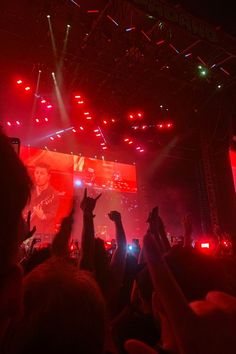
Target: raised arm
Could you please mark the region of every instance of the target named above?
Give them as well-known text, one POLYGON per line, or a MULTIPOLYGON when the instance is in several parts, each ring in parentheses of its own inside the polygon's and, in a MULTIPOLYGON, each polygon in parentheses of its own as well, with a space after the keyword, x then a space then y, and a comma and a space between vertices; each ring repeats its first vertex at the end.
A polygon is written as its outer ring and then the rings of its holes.
POLYGON ((52 254, 56 256, 65 257, 69 257, 69 242, 71 235, 72 228, 74 219, 75 204, 75 200, 73 200, 73 204, 70 212, 68 216, 64 218, 63 218, 60 229, 56 235, 55 236, 52 245, 52 254))
POLYGON ((87 188, 85 188, 84 195, 83 199, 80 205, 83 213, 83 227, 82 231, 81 250, 80 268, 85 270, 94 271, 94 224, 93 219, 94 217, 93 212, 95 208, 97 200, 100 198, 101 194, 99 194, 96 198, 92 198, 87 196, 87 188))
POLYGON ((111 266, 112 268, 116 268, 117 266, 121 267, 121 264, 123 268, 125 264, 126 250, 126 237, 121 218, 121 214, 119 212, 115 211, 111 211, 108 215, 110 219, 114 222, 116 231, 116 242, 117 246, 115 251, 111 260, 111 266))
POLYGON ((149 224, 149 229, 151 233, 152 233, 156 240, 162 253, 167 252, 170 248, 170 244, 166 233, 164 224, 160 216, 159 215, 159 211, 158 207, 154 207, 150 213, 147 221, 149 224))
POLYGON ((114 303, 116 300, 122 285, 123 280, 126 261, 126 237, 121 218, 121 214, 116 211, 111 211, 108 215, 110 219, 114 222, 116 231, 116 239, 117 247, 112 257, 110 265, 110 279, 109 294, 108 294, 110 302, 114 303))

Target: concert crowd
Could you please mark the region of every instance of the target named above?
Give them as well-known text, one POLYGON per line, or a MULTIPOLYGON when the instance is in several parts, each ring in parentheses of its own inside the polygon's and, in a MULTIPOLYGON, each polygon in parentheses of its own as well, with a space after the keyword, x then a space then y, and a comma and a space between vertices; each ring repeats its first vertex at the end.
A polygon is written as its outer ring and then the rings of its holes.
POLYGON ((223 354, 236 353, 236 272, 234 252, 223 252, 221 248, 216 248, 214 253, 209 254, 192 247, 192 225, 188 217, 183 218, 183 244, 172 245, 166 234, 164 223, 160 216, 158 207, 154 208, 143 222, 148 224, 140 249, 136 244, 135 253, 128 248, 126 236, 122 223, 122 215, 117 211, 107 211, 116 231, 115 245, 112 250, 107 250, 103 240, 95 237, 94 222, 96 212, 102 204, 102 195, 92 198, 85 188, 82 201, 78 204, 75 198, 68 216, 64 219, 50 246, 42 248, 35 247, 35 226, 30 224, 31 214, 29 210, 27 218, 23 218, 23 212, 30 199, 32 188, 32 182, 25 167, 11 146, 6 136, 0 132, 0 285, 0 352, 6 354, 40 354, 44 353, 57 354, 73 353, 90 354, 113 354, 118 353, 141 354, 223 354), (72 252, 71 241, 71 233, 75 216, 79 208, 83 214, 83 226, 80 246, 75 249, 79 252, 72 252), (28 239, 32 242, 26 254, 22 252, 22 244, 28 239))

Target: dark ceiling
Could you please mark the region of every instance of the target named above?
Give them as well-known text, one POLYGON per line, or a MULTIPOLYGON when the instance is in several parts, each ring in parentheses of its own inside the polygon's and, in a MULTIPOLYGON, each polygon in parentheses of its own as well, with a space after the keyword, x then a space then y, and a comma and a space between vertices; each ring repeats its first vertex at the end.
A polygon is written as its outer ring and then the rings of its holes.
MULTIPOLYGON (((199 116, 206 118, 206 110, 210 101, 220 103, 222 116, 229 113, 234 119, 234 89, 236 81, 236 57, 228 50, 227 41, 214 45, 181 29, 176 25, 141 11, 128 1, 114 0, 107 1, 103 0, 44 0, 31 0, 13 1, 1 1, 0 24, 1 46, 0 68, 2 77, 1 98, 2 116, 5 120, 18 109, 16 95, 11 88, 13 80, 20 75, 36 85, 38 71, 42 70, 39 92, 42 97, 46 96, 55 102, 55 93, 51 72, 56 72, 65 106, 71 121, 64 122, 55 117, 53 121, 56 128, 78 125, 78 117, 71 100, 74 93, 82 91, 95 115, 96 124, 100 124, 104 117, 113 117, 117 122, 111 127, 104 127, 104 132, 110 145, 114 147, 127 135, 132 136, 140 142, 152 149, 164 144, 176 134, 182 133, 186 134, 198 126, 199 116), (149 128, 144 132, 132 130, 133 123, 128 121, 127 114, 136 110, 144 111, 144 119, 142 125, 152 126, 164 121, 172 121, 175 127, 171 133, 158 133, 156 129, 149 128), (197 67, 204 62, 209 71, 206 78, 199 78, 197 67), (50 13, 56 49, 53 51, 47 16, 50 13), (71 25, 66 49, 63 54, 63 44, 67 24, 71 25)), ((182 0, 181 4, 183 8, 213 25, 232 35, 236 34, 236 23, 233 9, 224 2, 202 1, 192 1, 182 0)), ((21 108, 24 121, 29 121, 29 110, 26 102, 21 108)), ((217 105, 209 116, 210 121, 214 120, 213 114, 217 114, 217 105)), ((29 131, 36 136, 39 131, 33 128, 29 131)), ((169 1, 172 5, 176 5, 176 1, 169 1)), ((224 33, 223 38, 228 38, 224 33)))

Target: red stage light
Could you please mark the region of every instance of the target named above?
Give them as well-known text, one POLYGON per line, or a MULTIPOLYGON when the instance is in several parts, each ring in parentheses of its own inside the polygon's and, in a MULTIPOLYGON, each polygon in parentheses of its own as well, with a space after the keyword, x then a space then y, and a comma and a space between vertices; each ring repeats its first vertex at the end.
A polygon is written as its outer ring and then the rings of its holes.
POLYGON ((114 123, 115 123, 115 119, 110 120, 114 123))
POLYGON ((85 129, 81 126, 80 125, 80 130, 84 130, 85 129))
POLYGON ((89 115, 91 113, 87 112, 84 112, 84 115, 89 115))
POLYGON ((102 149, 105 150, 108 148, 105 146, 103 146, 102 149))
POLYGON ((230 240, 222 240, 221 242, 223 247, 226 248, 231 248, 232 246, 232 244, 230 240))
POLYGON ((17 80, 17 84, 22 84, 24 82, 21 80, 17 80))
POLYGON ((136 147, 136 150, 140 150, 142 148, 140 147, 136 147))
POLYGON ((56 135, 58 136, 56 137, 61 138, 61 135, 59 134, 56 135))
POLYGON ((20 122, 18 121, 15 122, 17 123, 15 124, 20 125, 20 122))
POLYGON ((165 41, 166 40, 159 40, 161 41, 157 41, 156 44, 159 45, 163 44, 165 41))
POLYGON ((28 85, 26 88, 25 86, 25 91, 29 91, 30 89, 30 87, 28 85))
POLYGON ((147 129, 147 125, 143 125, 142 128, 143 130, 147 129))
POLYGON ((144 149, 140 149, 139 152, 144 152, 144 149))
POLYGON ((44 120, 47 122, 48 122, 48 118, 46 116, 44 120))
POLYGON ((106 120, 105 120, 103 120, 103 124, 105 124, 106 126, 107 122, 106 120))
POLYGON ((103 142, 99 145, 104 146, 106 144, 103 142))
POLYGON ((51 135, 50 140, 52 140, 53 142, 54 139, 51 135))
POLYGON ((39 123, 39 119, 37 118, 34 120, 38 123, 39 123))
POLYGON ((93 118, 91 116, 87 116, 86 118, 87 120, 91 120, 93 118))
POLYGON ((46 103, 46 101, 47 100, 43 99, 41 101, 42 104, 46 103))
POLYGON ((97 129, 94 130, 95 134, 96 133, 100 131, 97 129))
POLYGON ((7 124, 9 126, 11 126, 11 122, 8 121, 7 124))
POLYGON ((79 95, 76 95, 73 97, 77 99, 80 98, 82 97, 79 95))
POLYGON ((82 100, 77 102, 79 104, 83 104, 85 102, 82 100))
POLYGON ((95 135, 98 137, 100 137, 102 135, 99 133, 95 135))
POLYGON ((158 126, 159 128, 163 128, 163 124, 159 124, 158 126))
POLYGON ((76 128, 75 130, 73 127, 72 132, 76 133, 76 128))
POLYGON ((50 109, 52 108, 52 105, 47 105, 47 108, 50 109))
POLYGON ((134 115, 133 114, 129 114, 129 119, 132 119, 130 120, 134 119, 134 115))
POLYGON ((129 140, 130 139, 126 138, 125 137, 124 142, 128 142, 129 140))
POLYGON ((171 128, 172 126, 171 122, 170 124, 169 122, 167 125, 168 128, 171 128))
POLYGON ((210 243, 208 242, 201 242, 200 245, 201 248, 205 249, 209 249, 210 247, 210 243))
POLYGON ((143 114, 139 112, 138 114, 137 114, 140 119, 143 115, 143 114))
POLYGON ((87 10, 87 13, 99 13, 99 10, 87 10))
POLYGON ((133 141, 129 141, 128 144, 133 144, 133 141))

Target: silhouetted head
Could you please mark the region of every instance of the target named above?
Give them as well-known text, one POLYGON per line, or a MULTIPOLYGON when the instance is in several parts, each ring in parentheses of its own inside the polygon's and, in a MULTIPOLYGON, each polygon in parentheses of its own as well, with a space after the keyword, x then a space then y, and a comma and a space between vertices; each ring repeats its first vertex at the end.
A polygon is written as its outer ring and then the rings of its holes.
POLYGON ((15 336, 11 340, 12 348, 8 352, 16 354, 38 353, 42 354, 44 352, 53 354, 68 353, 98 354, 103 353, 105 337, 105 307, 103 298, 99 289, 93 278, 89 273, 79 270, 62 259, 53 258, 34 269, 24 280, 24 305, 25 311, 24 316, 17 326, 15 336))

